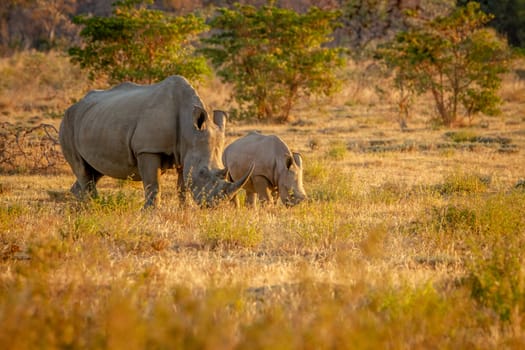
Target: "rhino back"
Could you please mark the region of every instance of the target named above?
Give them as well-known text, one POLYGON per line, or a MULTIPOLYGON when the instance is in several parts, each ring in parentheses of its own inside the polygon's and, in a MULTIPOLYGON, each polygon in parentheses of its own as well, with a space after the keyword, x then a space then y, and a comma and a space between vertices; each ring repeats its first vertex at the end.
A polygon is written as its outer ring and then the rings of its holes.
POLYGON ((124 83, 108 90, 91 91, 86 97, 70 108, 69 114, 73 116, 74 138, 75 145, 82 157, 93 167, 103 174, 118 178, 125 178, 137 175, 136 155, 143 153, 162 153, 173 156, 181 133, 180 128, 191 128, 191 112, 194 103, 203 105, 195 91, 184 78, 175 76, 153 85, 143 86, 130 83, 124 83))

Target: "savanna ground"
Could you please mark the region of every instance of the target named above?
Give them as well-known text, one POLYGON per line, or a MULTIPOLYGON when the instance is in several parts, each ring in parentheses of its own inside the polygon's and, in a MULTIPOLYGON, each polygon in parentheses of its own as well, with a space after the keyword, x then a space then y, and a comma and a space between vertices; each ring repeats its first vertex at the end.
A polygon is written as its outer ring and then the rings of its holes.
MULTIPOLYGON (((154 211, 141 211, 143 196, 141 184, 104 178, 99 185, 100 198, 81 204, 66 194, 74 179, 66 164, 60 163, 34 173, 26 165, 0 174, 0 342, 2 349, 69 348, 293 349, 522 348, 525 344, 525 190, 519 181, 525 177, 525 82, 514 73, 507 75, 501 94, 505 100, 502 117, 477 117, 470 126, 452 129, 436 128, 430 120, 433 113, 432 102, 423 100, 414 107, 408 131, 399 131, 393 93, 380 94, 372 87, 382 79, 353 65, 348 69, 349 82, 340 94, 328 99, 313 99, 297 107, 292 125, 228 122, 228 142, 252 130, 278 134, 305 158, 304 184, 310 200, 293 208, 275 207, 252 210, 223 205, 215 209, 199 209, 194 205, 180 205, 175 191, 176 176, 172 171, 162 177, 162 205, 154 211)), ((58 126, 63 109, 90 88, 82 75, 59 56, 24 55, 0 63, 3 81, 0 97, 1 120, 16 128, 47 124, 58 126)), ((227 103, 223 88, 215 82, 198 88, 202 97, 212 107, 223 108, 227 103)))

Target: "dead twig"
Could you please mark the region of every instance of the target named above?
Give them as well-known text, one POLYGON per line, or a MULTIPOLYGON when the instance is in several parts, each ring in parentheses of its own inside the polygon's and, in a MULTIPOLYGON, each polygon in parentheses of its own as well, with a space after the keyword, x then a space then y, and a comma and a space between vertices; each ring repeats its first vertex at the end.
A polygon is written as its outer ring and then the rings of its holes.
POLYGON ((26 127, 18 126, 8 122, 4 122, 0 124, 0 173, 57 173, 65 161, 62 155, 58 139, 58 130, 52 125, 43 123, 33 127, 26 127))

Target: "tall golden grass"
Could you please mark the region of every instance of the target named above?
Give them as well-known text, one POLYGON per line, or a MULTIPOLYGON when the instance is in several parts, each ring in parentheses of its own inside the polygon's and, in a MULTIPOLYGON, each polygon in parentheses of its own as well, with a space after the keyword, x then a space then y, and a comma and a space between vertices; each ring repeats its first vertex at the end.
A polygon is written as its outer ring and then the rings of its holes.
MULTIPOLYGON (((525 268, 525 190, 517 184, 525 175, 524 93, 522 81, 509 74, 502 91, 505 101, 503 117, 481 117, 469 128, 458 130, 435 128, 428 120, 433 105, 425 99, 417 106, 407 132, 400 132, 390 100, 373 96, 369 85, 361 96, 345 91, 331 99, 303 101, 295 112, 296 122, 290 125, 228 123, 228 142, 252 129, 278 134, 294 149, 303 153, 305 169, 304 179, 309 201, 291 209, 280 205, 254 211, 225 204, 215 209, 199 209, 193 204, 181 205, 176 197, 176 174, 169 172, 162 178, 162 206, 154 211, 142 212, 142 184, 103 178, 99 186, 100 198, 80 204, 66 193, 74 179, 67 167, 55 175, 0 175, 0 343, 4 349, 67 348, 289 349, 434 348, 522 348, 525 344, 525 268)), ((0 72, 13 74, 1 89, 2 117, 6 121, 25 124, 36 114, 44 121, 59 124, 61 111, 73 100, 80 98, 91 85, 57 53, 37 57, 45 62, 40 77, 49 74, 60 81, 24 78, 27 68, 18 60, 33 60, 30 56, 0 63, 0 72), (44 72, 48 66, 57 74, 44 72), (46 100, 45 96, 62 96, 46 100)), ((205 102, 210 95, 215 108, 228 108, 226 92, 222 97, 216 81, 198 89, 205 102)), ((356 91, 363 88, 349 81, 347 88, 356 91)))

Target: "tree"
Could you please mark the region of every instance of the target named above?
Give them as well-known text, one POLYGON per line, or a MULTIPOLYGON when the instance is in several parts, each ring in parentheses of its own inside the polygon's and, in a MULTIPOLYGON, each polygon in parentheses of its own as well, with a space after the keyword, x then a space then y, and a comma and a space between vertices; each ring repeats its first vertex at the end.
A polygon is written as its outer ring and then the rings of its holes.
MULTIPOLYGON (((494 18, 488 23, 501 33, 505 35, 510 45, 525 49, 525 0, 500 0, 496 1, 490 0, 478 0, 477 2, 481 4, 481 9, 486 12, 494 15, 494 18)), ((459 0, 458 4, 464 4, 468 2, 467 0, 459 0)))
POLYGON ((395 87, 408 89, 409 93, 419 94, 430 91, 433 97, 438 114, 443 124, 449 126, 457 121, 460 111, 470 119, 477 113, 484 113, 488 115, 494 115, 499 113, 500 98, 496 95, 501 83, 500 74, 508 70, 509 52, 506 42, 497 36, 493 30, 483 27, 492 17, 481 11, 478 3, 472 2, 463 7, 459 7, 448 16, 437 18, 424 24, 420 27, 399 33, 394 41, 378 51, 389 67, 395 70, 395 87))
POLYGON ((368 0, 367 0, 345 0, 342 5, 343 9, 343 13, 342 20, 344 24, 346 39, 350 46, 362 49, 368 46, 371 42, 393 36, 392 33, 406 28, 405 19, 407 13, 416 11, 419 7, 419 0, 415 1, 368 0))
POLYGON ((163 79, 168 75, 177 74, 182 75, 191 80, 200 78, 209 71, 205 58, 196 54, 191 42, 196 39, 198 34, 207 29, 203 19, 190 14, 186 16, 172 16, 162 11, 148 9, 145 4, 151 4, 152 0, 124 0, 114 3, 113 15, 109 17, 96 17, 76 16, 74 22, 85 26, 80 33, 86 44, 82 47, 72 47, 69 52, 73 62, 79 63, 82 68, 88 69, 91 78, 104 77, 111 83, 119 82, 124 80, 149 83, 163 79))
POLYGON ((76 9, 76 0, 35 0, 31 14, 31 18, 33 25, 38 24, 41 32, 39 46, 52 47, 57 44, 57 31, 71 31, 72 24, 70 20, 70 15, 72 15, 76 9))
POLYGON ((233 9, 221 8, 218 15, 209 24, 215 30, 209 38, 202 40, 205 46, 202 50, 210 59, 221 79, 234 85, 234 96, 241 108, 241 117, 256 117, 260 119, 285 121, 289 119, 291 109, 300 96, 315 94, 330 94, 338 88, 339 84, 334 71, 343 65, 342 49, 324 47, 338 22, 339 12, 333 11, 324 11, 312 6, 305 14, 299 14, 292 10, 275 7, 271 0, 267 5, 257 8, 247 5, 236 4, 233 9))
POLYGON ((76 35, 75 28, 71 22, 70 17, 76 9, 76 0, 3 0, 0 6, 0 55, 7 55, 21 49, 35 48, 39 50, 47 50, 65 42, 76 35))

